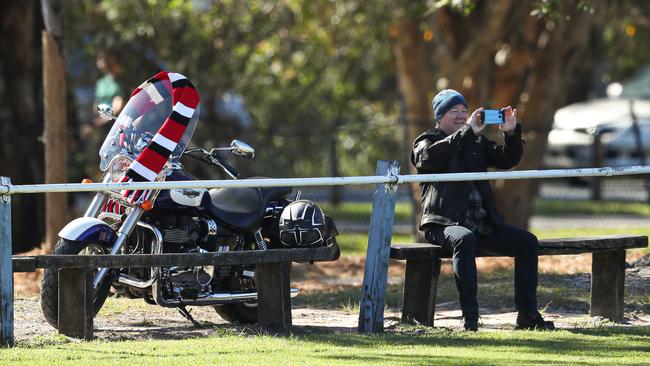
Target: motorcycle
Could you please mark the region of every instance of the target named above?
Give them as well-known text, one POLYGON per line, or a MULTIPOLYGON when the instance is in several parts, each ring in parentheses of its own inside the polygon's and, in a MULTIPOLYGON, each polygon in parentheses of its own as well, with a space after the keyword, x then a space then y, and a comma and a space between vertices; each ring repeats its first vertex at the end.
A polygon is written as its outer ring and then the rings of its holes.
MULTIPOLYGON (((272 248, 306 247, 336 245, 337 231, 333 220, 313 202, 300 199, 300 190, 292 201, 288 196, 293 192, 290 187, 266 188, 177 189, 148 191, 130 190, 97 192, 83 216, 72 221, 60 231, 54 254, 135 254, 196 253, 265 250, 272 248)), ((198 122, 200 110, 198 93, 189 80, 180 74, 161 72, 136 89, 120 114, 116 118, 107 105, 98 106, 99 116, 115 121, 100 150, 102 182, 157 181, 182 181, 196 179, 182 167, 180 157, 187 156, 221 169, 234 180, 238 178, 239 173, 220 156, 225 151, 250 160, 255 156, 254 148, 235 139, 228 148, 205 149, 198 147, 187 148, 198 122)), ((253 323, 257 321, 257 294, 255 284, 255 265, 178 266, 149 268, 97 269, 93 271, 94 315, 98 313, 111 292, 122 294, 129 298, 141 298, 149 304, 178 309, 186 318, 196 324, 185 306, 212 306, 223 319, 234 322, 253 323)), ((44 271, 41 290, 41 303, 44 316, 53 327, 58 328, 58 270, 49 268, 44 271)))

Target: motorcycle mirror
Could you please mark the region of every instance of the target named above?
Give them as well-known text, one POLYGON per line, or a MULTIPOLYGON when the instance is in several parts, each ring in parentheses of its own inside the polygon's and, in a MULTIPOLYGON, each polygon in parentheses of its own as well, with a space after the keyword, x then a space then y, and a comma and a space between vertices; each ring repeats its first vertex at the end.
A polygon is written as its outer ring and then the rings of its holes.
POLYGON ((115 116, 111 107, 107 104, 99 104, 97 107, 97 112, 99 116, 103 119, 107 120, 111 120, 115 119, 115 116))
POLYGON ((242 141, 238 140, 233 140, 230 145, 231 150, 233 154, 251 159, 255 156, 255 151, 253 147, 242 141))

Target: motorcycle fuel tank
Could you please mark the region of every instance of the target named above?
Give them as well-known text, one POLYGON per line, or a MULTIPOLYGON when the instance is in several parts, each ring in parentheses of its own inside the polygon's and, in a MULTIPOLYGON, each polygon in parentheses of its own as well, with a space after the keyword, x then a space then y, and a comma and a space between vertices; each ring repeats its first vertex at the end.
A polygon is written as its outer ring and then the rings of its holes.
POLYGON ((176 203, 182 206, 197 207, 201 206, 201 204, 204 194, 208 191, 205 189, 191 189, 185 188, 183 189, 173 189, 169 191, 171 200, 176 203))
MULTIPOLYGON (((156 200, 156 206, 160 208, 172 208, 193 207, 197 207, 201 206, 202 201, 208 189, 196 188, 185 188, 181 189, 162 190, 156 200)), ((170 181, 183 181, 196 180, 190 174, 182 170, 176 170, 165 180, 170 181)))

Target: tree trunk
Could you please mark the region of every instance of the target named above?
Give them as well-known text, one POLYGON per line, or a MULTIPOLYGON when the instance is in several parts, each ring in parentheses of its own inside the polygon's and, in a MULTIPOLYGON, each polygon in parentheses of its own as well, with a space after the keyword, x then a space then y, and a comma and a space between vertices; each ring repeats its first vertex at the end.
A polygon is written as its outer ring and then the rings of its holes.
MULTIPOLYGON (((62 44, 63 36, 63 24, 61 12, 61 6, 58 0, 41 0, 41 7, 46 30, 42 32, 43 62, 43 83, 44 125, 43 136, 45 155, 45 183, 64 183, 68 182, 66 156, 67 135, 66 106, 66 83, 62 44)), ((45 241, 42 249, 50 253, 57 239, 57 234, 68 221, 68 193, 46 193, 46 220, 45 241)))
MULTIPOLYGON (((527 101, 523 104, 520 118, 523 122, 524 136, 526 140, 525 153, 517 169, 524 170, 542 167, 542 160, 546 148, 548 133, 552 127, 554 114, 557 108, 565 104, 574 75, 575 68, 584 60, 584 54, 578 52, 580 44, 586 44, 592 28, 592 15, 582 12, 570 14, 570 20, 560 19, 553 30, 546 34, 542 33, 539 37, 549 37, 546 47, 539 49, 535 59, 535 64, 526 81, 528 87, 523 91, 527 96, 527 101)), ((527 227, 528 219, 533 212, 533 201, 529 198, 537 195, 539 180, 531 180, 517 181, 512 180, 495 182, 495 194, 500 210, 508 222, 520 227, 527 227)))
MULTIPOLYGON (((404 150, 410 152, 413 141, 423 132, 435 126, 431 115, 431 108, 428 93, 431 89, 432 85, 427 62, 427 52, 425 43, 417 21, 403 17, 395 20, 391 30, 395 38, 393 47, 399 82, 400 91, 404 105, 404 116, 406 127, 406 132, 409 148, 404 150)), ((422 212, 419 185, 414 183, 411 187, 413 210, 413 216, 417 227, 422 212)), ((412 164, 408 164, 410 173, 415 174, 415 168, 412 164)), ((410 162, 410 155, 405 160, 410 162)), ((424 238, 418 238, 420 242, 424 238)))
MULTIPOLYGON (((0 137, 2 141, 0 152, 0 175, 10 176, 13 184, 24 184, 43 183, 43 149, 39 140, 42 129, 42 119, 40 106, 35 103, 40 99, 40 80, 36 78, 40 73, 40 10, 32 1, 7 0, 0 2, 0 68, 0 137)), ((40 246, 43 236, 43 195, 17 195, 12 198, 13 207, 12 232, 14 253, 40 246)))
MULTIPOLYGON (((43 134, 45 147, 45 183, 67 183, 66 144, 66 87, 64 65, 62 56, 54 39, 48 31, 42 31, 43 51, 43 77, 45 125, 43 134)), ((68 221, 67 194, 63 193, 46 193, 46 233, 45 242, 42 249, 49 253, 57 239, 57 234, 68 221)))

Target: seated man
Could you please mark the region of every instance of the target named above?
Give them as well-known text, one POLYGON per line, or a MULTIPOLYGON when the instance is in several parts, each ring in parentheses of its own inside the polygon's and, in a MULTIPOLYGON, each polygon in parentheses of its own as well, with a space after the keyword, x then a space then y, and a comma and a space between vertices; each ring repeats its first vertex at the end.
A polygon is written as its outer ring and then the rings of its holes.
MULTIPOLYGON (((515 303, 518 311, 517 328, 547 330, 554 329, 554 323, 544 320, 538 311, 536 293, 537 287, 538 250, 539 244, 537 238, 529 232, 506 223, 496 209, 496 203, 488 181, 465 181, 461 182, 421 182, 423 212, 420 228, 429 242, 441 244, 453 254, 453 269, 463 317, 463 325, 466 330, 478 331, 477 276, 475 258, 478 252, 487 252, 515 257, 515 303)), ((505 123, 499 126, 505 137, 505 145, 501 146, 479 134, 485 126, 480 119, 482 108, 477 109, 468 117, 467 103, 461 93, 448 89, 437 93, 432 102, 437 126, 421 135, 415 140, 411 158, 419 174, 477 172, 485 172, 489 166, 507 170, 518 164, 523 153, 523 145, 521 137, 521 125, 517 123, 517 111, 509 106, 504 109, 505 123)))

